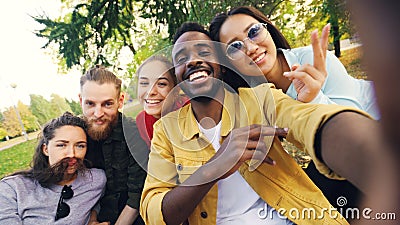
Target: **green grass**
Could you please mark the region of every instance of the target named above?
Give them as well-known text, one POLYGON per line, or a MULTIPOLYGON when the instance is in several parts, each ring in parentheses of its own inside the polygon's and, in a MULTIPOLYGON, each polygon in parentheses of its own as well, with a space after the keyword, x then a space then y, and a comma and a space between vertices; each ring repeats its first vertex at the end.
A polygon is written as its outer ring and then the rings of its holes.
POLYGON ((367 75, 366 71, 365 66, 361 60, 363 55, 362 48, 363 47, 358 47, 350 49, 343 51, 342 52, 341 56, 339 59, 344 65, 349 75, 350 75, 358 79, 367 79, 367 75))
POLYGON ((0 151, 0 178, 10 174, 17 171, 29 168, 29 165, 32 160, 33 155, 37 142, 36 138, 16 145, 10 148, 0 151))
MULTIPOLYGON (((13 138, 8 141, 0 141, 0 148, 2 148, 8 146, 17 144, 25 141, 25 137, 24 136, 21 136, 13 138)), ((28 133, 29 140, 36 139, 39 132, 40 131, 36 131, 34 132, 28 133)))

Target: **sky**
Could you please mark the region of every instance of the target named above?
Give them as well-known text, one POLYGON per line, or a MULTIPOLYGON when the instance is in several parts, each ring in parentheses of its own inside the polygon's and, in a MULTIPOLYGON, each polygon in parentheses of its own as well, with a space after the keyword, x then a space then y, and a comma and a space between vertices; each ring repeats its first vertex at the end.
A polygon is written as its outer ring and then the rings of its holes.
POLYGON ((28 105, 30 101, 29 94, 35 94, 40 95, 49 100, 52 93, 57 94, 70 100, 78 101, 79 85, 79 79, 82 74, 78 71, 72 71, 67 74, 58 74, 57 70, 57 66, 52 58, 53 57, 40 48, 46 43, 46 39, 36 37, 32 32, 41 28, 40 24, 36 23, 29 15, 41 15, 44 11, 50 18, 54 18, 60 15, 61 4, 59 0, 14 0, 10 1, 3 1, 0 5, 0 27, 1 31, 0 38, 0 111, 1 111, 19 101, 28 105), (16 88, 11 88, 11 84, 16 84, 16 88))

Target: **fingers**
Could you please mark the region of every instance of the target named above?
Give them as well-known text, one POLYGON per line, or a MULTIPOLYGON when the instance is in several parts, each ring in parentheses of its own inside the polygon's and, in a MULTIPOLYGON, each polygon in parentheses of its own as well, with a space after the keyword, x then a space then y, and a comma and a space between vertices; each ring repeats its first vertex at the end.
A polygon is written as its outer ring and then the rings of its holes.
POLYGON ((281 128, 277 127, 276 129, 275 127, 275 136, 283 137, 287 137, 286 136, 288 132, 288 128, 281 128))
MULTIPOLYGON (((325 81, 326 77, 323 73, 313 66, 309 64, 301 65, 303 66, 297 65, 296 64, 291 67, 296 69, 289 72, 284 72, 283 75, 284 76, 290 80, 299 79, 303 80, 301 81, 306 81, 305 78, 305 76, 310 76, 311 79, 315 80, 322 85, 325 81)), ((309 83, 305 83, 306 85, 309 83)))
POLYGON ((258 140, 261 138, 259 137, 272 136, 286 136, 288 131, 288 128, 282 128, 269 126, 265 125, 253 124, 254 125, 250 125, 249 128, 248 138, 252 140, 258 140))
POLYGON ((294 63, 291 68, 291 71, 294 71, 298 69, 301 65, 297 63, 294 63))
MULTIPOLYGON (((285 137, 288 132, 288 128, 282 128, 264 125, 254 124, 249 126, 235 129, 232 131, 230 137, 226 139, 221 147, 226 145, 227 149, 229 149, 229 156, 233 157, 238 162, 243 162, 252 158, 257 157, 257 159, 263 161, 268 153, 270 147, 270 143, 263 137, 271 137, 271 143, 274 136, 280 136, 285 137), (229 141, 231 144, 224 143, 229 141)), ((272 165, 274 160, 266 160, 267 163, 272 165)), ((221 149, 217 152, 221 153, 221 149)))
POLYGON ((251 155, 252 159, 257 160, 259 160, 261 162, 268 163, 266 164, 272 165, 276 165, 276 161, 275 161, 271 158, 268 156, 267 157, 267 153, 259 151, 253 151, 255 152, 250 152, 252 153, 251 155))
POLYGON ((330 26, 330 23, 323 28, 321 39, 322 40, 319 40, 318 35, 318 30, 314 30, 311 34, 311 42, 313 51, 314 59, 314 66, 318 71, 322 72, 325 76, 327 75, 326 70, 326 65, 325 61, 326 57, 326 53, 328 42, 330 26))
POLYGON ((318 38, 318 30, 314 30, 311 34, 311 42, 313 51, 314 61, 314 67, 318 68, 316 69, 319 70, 324 69, 325 67, 325 61, 324 54, 323 54, 320 42, 318 38))
POLYGON ((263 128, 263 126, 258 124, 252 124, 254 125, 250 125, 249 128, 248 132, 247 134, 246 127, 243 128, 245 128, 244 133, 241 134, 247 136, 248 134, 248 139, 251 140, 258 140, 262 135, 265 136, 274 136, 275 134, 275 129, 271 127, 269 127, 263 128))
POLYGON ((326 57, 326 52, 328 49, 328 44, 330 29, 331 26, 329 22, 327 25, 326 24, 322 30, 321 39, 321 43, 322 51, 325 59, 326 57))
POLYGON ((276 165, 276 161, 275 161, 269 157, 268 156, 262 161, 270 165, 276 165))
POLYGON ((240 160, 239 161, 243 162, 251 159, 252 160, 256 160, 262 162, 264 162, 271 165, 275 165, 276 163, 274 160, 267 156, 269 149, 263 142, 259 142, 256 148, 251 150, 247 149, 248 150, 244 151, 242 156, 240 160))
POLYGON ((292 82, 298 94, 296 99, 303 102, 309 102, 313 100, 317 96, 321 89, 325 81, 326 77, 319 71, 314 67, 308 64, 298 67, 297 67, 295 71, 285 72, 283 75, 292 82))
MULTIPOLYGON (((285 72, 283 75, 288 79, 291 81, 298 80, 299 80, 304 83, 307 87, 315 86, 316 83, 320 84, 322 79, 321 76, 314 74, 316 73, 309 73, 305 71, 296 70, 296 71, 289 72, 285 72)), ((310 68, 308 70, 314 70, 313 72, 317 71, 316 70, 316 69, 310 68)))

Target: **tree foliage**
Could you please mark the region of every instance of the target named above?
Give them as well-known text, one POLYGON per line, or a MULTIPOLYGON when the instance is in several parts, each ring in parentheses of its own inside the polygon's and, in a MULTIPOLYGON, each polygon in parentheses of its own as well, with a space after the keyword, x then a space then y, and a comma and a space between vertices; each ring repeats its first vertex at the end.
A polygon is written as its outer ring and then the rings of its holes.
POLYGON ((0 140, 3 140, 7 135, 8 137, 8 133, 7 131, 4 127, 3 123, 4 119, 3 113, 1 111, 0 113, 0 140))
POLYGON ((0 126, 0 140, 2 140, 7 137, 5 136, 8 136, 8 132, 3 128, 0 126))
POLYGON ((221 12, 224 12, 236 6, 246 5, 249 6, 253 6, 259 9, 269 16, 272 15, 276 8, 284 1, 282 0, 233 0, 229 1, 225 0, 209 0, 205 1, 197 0, 173 0, 169 1, 157 0, 143 0, 143 17, 148 18, 154 18, 157 23, 166 24, 168 25, 168 31, 170 39, 171 39, 177 28, 185 21, 196 21, 204 25, 208 25, 212 18, 217 14, 221 12))
MULTIPOLYGON (((39 95, 31 94, 30 97, 31 101, 30 102, 30 109, 37 119, 39 124, 42 125, 46 123, 52 119, 57 117, 64 113, 66 111, 73 112, 75 113, 72 109, 68 101, 64 98, 63 98, 56 94, 52 94, 51 97, 50 101, 46 100, 43 96, 39 95)), ((80 109, 79 103, 75 103, 79 105, 78 106, 80 109)))
POLYGON ((225 0, 140 0, 136 1, 128 0, 81 0, 77 3, 73 0, 62 0, 72 10, 56 19, 50 19, 44 14, 33 18, 45 27, 36 32, 37 36, 47 38, 47 44, 43 47, 48 48, 51 44, 57 46, 61 66, 65 65, 67 69, 76 66, 85 71, 94 64, 112 65, 117 75, 121 68, 120 53, 124 48, 128 48, 132 54, 131 59, 127 66, 127 76, 132 77, 138 65, 149 55, 153 54, 159 47, 169 43, 177 28, 185 21, 196 21, 207 26, 211 20, 217 13, 224 12, 234 7, 242 5, 254 6, 266 14, 288 39, 292 47, 296 47, 310 44, 310 31, 317 28, 321 29, 328 19, 331 23, 335 41, 339 40, 342 34, 352 30, 348 22, 348 12, 344 6, 345 0, 314 0, 310 1, 302 0, 233 0, 229 1, 225 0), (166 34, 162 33, 165 26, 166 34), (338 30, 335 28, 338 23, 338 30))
POLYGON ((21 118, 22 121, 26 131, 29 132, 37 130, 39 128, 38 126, 37 119, 30 110, 28 106, 19 101, 17 107, 20 114, 21 118))
POLYGON ((56 94, 51 94, 51 98, 50 103, 51 109, 55 114, 55 116, 51 118, 54 118, 60 116, 65 112, 68 111, 68 112, 72 112, 70 105, 67 102, 65 98, 63 98, 56 94))
POLYGON ((342 36, 347 33, 351 35, 354 31, 354 27, 351 23, 350 17, 350 13, 346 6, 346 0, 324 0, 321 6, 321 12, 322 18, 327 18, 331 25, 331 34, 333 37, 333 41, 336 57, 340 57, 341 53, 340 48, 340 40, 342 36))
POLYGON ((236 0, 232 1, 217 1, 213 0, 209 1, 186 0, 182 1, 174 0, 170 1, 150 0, 135 1, 129 0, 115 0, 79 1, 79 3, 74 5, 72 0, 62 1, 67 5, 72 5, 72 11, 63 16, 55 19, 51 19, 45 14, 33 17, 34 20, 45 27, 35 32, 38 37, 46 38, 47 42, 44 48, 48 48, 51 44, 55 44, 58 49, 58 53, 61 66, 65 65, 67 69, 77 66, 82 70, 86 70, 94 64, 101 64, 108 66, 117 64, 119 51, 125 46, 129 48, 134 55, 138 51, 134 44, 138 41, 132 37, 136 33, 140 33, 140 29, 138 29, 138 22, 142 18, 148 19, 155 22, 156 26, 151 32, 152 34, 159 33, 162 25, 167 25, 170 40, 176 29, 185 21, 192 20, 206 25, 212 18, 216 14, 234 6, 241 5, 252 5, 257 7, 269 15, 273 12, 274 8, 282 2, 282 0, 253 1, 236 0))
POLYGON ((70 100, 66 99, 66 101, 70 107, 71 110, 74 115, 81 115, 82 113, 82 109, 80 104, 79 103, 79 102, 72 100, 70 100))
MULTIPOLYGON (((13 105, 3 112, 4 118, 3 123, 2 121, 3 127, 7 132, 8 136, 13 137, 21 135, 23 131, 18 117, 17 112, 14 107, 13 105)), ((27 132, 33 131, 38 129, 39 127, 38 128, 37 118, 33 115, 28 106, 19 101, 16 107, 20 115, 21 120, 25 130, 27 132)))
POLYGON ((43 96, 39 95, 31 94, 30 97, 30 108, 33 114, 37 117, 38 121, 39 124, 42 125, 49 121, 51 119, 56 117, 55 113, 54 112, 51 108, 51 106, 50 102, 46 100, 43 96))
POLYGON ((102 64, 106 66, 111 65, 110 61, 116 58, 116 52, 123 46, 129 46, 133 52, 137 51, 133 47, 130 31, 135 25, 135 13, 133 5, 134 1, 128 0, 99 0, 95 1, 82 1, 73 7, 72 12, 67 14, 63 17, 51 19, 46 15, 42 15, 33 17, 35 21, 45 26, 43 29, 36 31, 36 35, 48 39, 47 44, 43 47, 45 48, 54 43, 58 45, 58 53, 65 62, 67 68, 71 68, 75 65, 80 65, 84 71, 94 64, 102 64), (110 52, 107 48, 108 45, 112 45, 114 49, 110 52))

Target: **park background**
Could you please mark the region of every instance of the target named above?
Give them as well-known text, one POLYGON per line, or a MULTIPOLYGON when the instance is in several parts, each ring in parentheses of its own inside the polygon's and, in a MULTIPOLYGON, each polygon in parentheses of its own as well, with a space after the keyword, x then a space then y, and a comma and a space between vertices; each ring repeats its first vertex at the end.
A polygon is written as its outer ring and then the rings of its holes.
MULTIPOLYGON (((136 82, 135 71, 142 61, 156 52, 170 45, 173 33, 183 21, 197 21, 206 26, 215 14, 239 5, 249 5, 254 6, 264 12, 282 32, 288 40, 292 48, 310 44, 310 34, 313 29, 321 29, 327 22, 331 23, 331 33, 329 49, 337 55, 346 68, 349 74, 357 78, 367 79, 362 60, 362 46, 357 34, 357 29, 351 22, 351 15, 346 8, 345 0, 293 0, 233 1, 186 0, 176 1, 145 0, 141 1, 123 0, 69 0, 55 1, 45 0, 37 1, 13 1, 12 8, 25 3, 29 4, 29 11, 16 15, 24 18, 21 24, 14 24, 12 19, 8 18, 11 27, 30 25, 26 33, 37 40, 40 45, 33 45, 38 49, 42 48, 40 54, 47 55, 46 59, 52 70, 43 70, 48 79, 40 82, 41 85, 54 86, 56 81, 64 82, 64 86, 58 89, 46 88, 39 92, 25 90, 29 98, 18 96, 17 90, 25 87, 17 81, 12 80, 13 73, 2 72, 0 78, 1 88, 10 89, 8 94, 1 94, 0 115, 0 178, 15 171, 28 168, 35 148, 37 135, 42 125, 51 119, 61 115, 65 110, 81 115, 81 109, 77 98, 79 89, 79 76, 94 64, 102 64, 119 76, 123 81, 124 90, 129 96, 123 112, 133 117, 141 109, 136 100, 136 82), (77 82, 71 85, 70 81, 77 82)), ((288 143, 284 143, 286 148, 295 158, 302 167, 306 165, 310 158, 288 143)), ((1 52, 2 61, 14 53, 14 49, 1 52)), ((19 61, 20 65, 13 68, 15 73, 19 73, 18 67, 25 65, 19 61)), ((26 72, 22 75, 29 79, 32 73, 26 72)), ((34 81, 29 85, 39 86, 34 81)), ((30 53, 28 48, 25 52, 30 53)))

